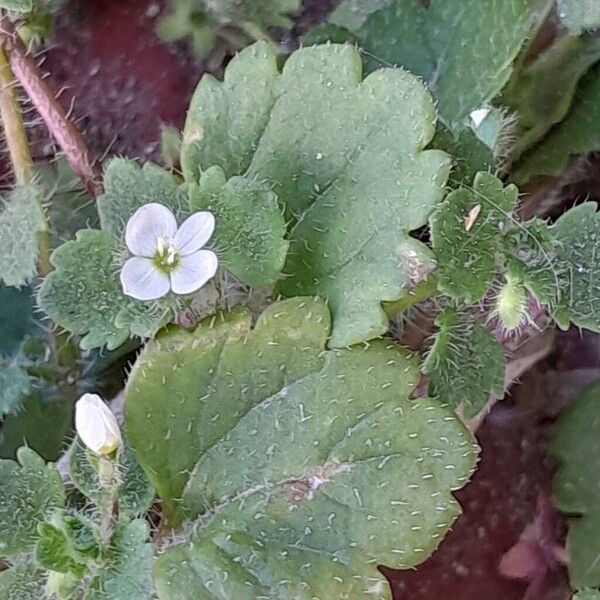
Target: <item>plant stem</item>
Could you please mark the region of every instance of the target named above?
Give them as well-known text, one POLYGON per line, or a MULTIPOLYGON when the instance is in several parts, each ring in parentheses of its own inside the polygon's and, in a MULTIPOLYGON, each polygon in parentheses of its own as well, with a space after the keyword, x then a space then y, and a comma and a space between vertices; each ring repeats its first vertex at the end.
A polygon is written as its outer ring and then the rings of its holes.
POLYGON ((66 156, 72 168, 84 183, 89 193, 95 198, 101 190, 101 171, 99 163, 93 156, 82 135, 69 118, 65 109, 57 100, 54 93, 44 78, 36 62, 16 33, 12 24, 4 12, 0 14, 0 43, 6 54, 11 68, 16 78, 27 94, 50 132, 66 156))
POLYGON ((7 60, 5 52, 0 47, 0 113, 12 164, 14 170, 16 183, 22 185, 29 183, 33 176, 33 164, 17 95, 14 76, 7 60))

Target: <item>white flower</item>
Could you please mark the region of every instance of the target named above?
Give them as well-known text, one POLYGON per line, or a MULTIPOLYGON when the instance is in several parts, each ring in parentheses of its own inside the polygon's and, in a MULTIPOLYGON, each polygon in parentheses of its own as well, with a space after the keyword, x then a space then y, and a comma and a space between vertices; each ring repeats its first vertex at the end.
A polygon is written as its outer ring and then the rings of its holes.
POLYGON ((98 395, 86 393, 77 401, 75 409, 75 424, 77 433, 84 444, 93 452, 98 455, 109 455, 122 445, 122 438, 116 417, 98 395))
POLYGON ((171 290, 176 294, 185 295, 196 291, 215 275, 219 260, 214 252, 202 248, 210 238, 214 230, 215 222, 214 216, 209 212, 197 212, 184 221, 179 228, 172 212, 166 207, 157 203, 149 203, 139 208, 131 217, 126 226, 125 241, 128 248, 134 256, 126 261, 121 271, 120 278, 124 293, 129 296, 144 301, 157 299, 165 295, 171 290))

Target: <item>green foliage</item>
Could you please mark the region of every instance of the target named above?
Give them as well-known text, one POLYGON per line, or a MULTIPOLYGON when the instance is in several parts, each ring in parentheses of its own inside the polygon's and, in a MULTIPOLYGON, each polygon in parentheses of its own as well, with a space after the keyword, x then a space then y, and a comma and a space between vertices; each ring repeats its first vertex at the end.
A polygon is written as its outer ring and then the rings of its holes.
POLYGON ((469 114, 496 96, 510 76, 513 62, 527 38, 538 15, 535 10, 542 2, 531 3, 526 0, 495 0, 484 2, 477 0, 434 0, 427 9, 420 0, 377 0, 366 3, 345 0, 329 19, 335 24, 349 28, 356 36, 367 57, 367 67, 369 71, 384 65, 400 65, 425 79, 438 102, 438 109, 443 122, 454 130, 462 129, 469 114))
POLYGON ((17 366, 4 366, 0 365, 0 418, 8 414, 15 413, 21 408, 24 398, 29 392, 31 388, 31 379, 28 374, 27 371, 17 366))
POLYGON ((12 356, 17 353, 24 339, 35 330, 35 322, 33 316, 33 301, 31 288, 27 287, 19 289, 11 288, 0 283, 0 357, 12 356))
POLYGON ((527 181, 536 175, 558 175, 564 170, 573 155, 584 154, 600 149, 600 64, 589 71, 581 81, 576 94, 576 101, 566 118, 552 129, 539 145, 524 155, 513 174, 513 179, 519 183, 527 181))
POLYGON ((33 547, 38 536, 37 524, 41 522, 54 510, 62 507, 65 499, 63 486, 59 473, 51 463, 47 465, 34 451, 26 447, 21 447, 17 453, 17 462, 10 460, 0 460, 0 556, 6 557, 24 552, 33 547))
POLYGON ((504 188, 502 182, 492 175, 480 172, 475 177, 472 188, 460 188, 449 195, 431 217, 430 222, 432 243, 438 265, 439 289, 455 298, 462 298, 469 304, 482 298, 490 287, 498 271, 497 256, 502 237, 508 226, 516 203, 518 191, 514 184, 504 188))
POLYGON ((126 390, 126 430, 137 457, 155 483, 172 519, 204 515, 202 531, 195 543, 168 552, 158 561, 157 582, 160 598, 179 598, 185 593, 205 597, 206 589, 215 589, 218 598, 255 598, 261 595, 306 598, 320 589, 325 597, 337 597, 374 585, 383 591, 382 580, 368 563, 387 561, 409 567, 427 557, 459 510, 448 491, 465 483, 476 459, 471 437, 449 410, 430 399, 407 400, 419 377, 416 361, 400 348, 384 341, 375 341, 367 348, 324 352, 329 326, 328 311, 321 302, 296 297, 270 306, 259 319, 254 331, 250 331, 250 315, 241 312, 202 323, 193 333, 176 330, 150 343, 135 365, 126 390), (402 473, 401 489, 386 487, 394 472, 402 473), (344 554, 336 564, 334 551, 344 546, 344 554), (177 411, 164 397, 176 399, 177 411))
POLYGON ((98 198, 97 203, 101 226, 103 231, 113 235, 120 240, 123 236, 125 225, 134 212, 146 203, 157 202, 171 209, 176 216, 179 222, 188 215, 188 204, 185 186, 180 186, 172 174, 162 168, 150 163, 145 163, 141 168, 133 160, 122 158, 114 158, 108 164, 104 173, 104 194, 98 198))
POLYGON ((35 277, 37 269, 36 265, 38 254, 38 235, 46 229, 46 221, 41 203, 42 199, 41 191, 37 186, 29 184, 15 187, 6 199, 0 199, 0 204, 4 205, 0 215, 0 242, 2 249, 0 256, 0 278, 3 283, 9 286, 20 287, 24 285, 35 277))
POLYGON ((424 225, 433 207, 441 198, 449 167, 446 155, 439 151, 422 151, 434 133, 434 109, 430 98, 417 78, 399 69, 382 70, 361 81, 361 55, 350 46, 318 46, 299 50, 290 56, 280 76, 273 51, 267 44, 254 44, 229 64, 223 84, 204 76, 193 98, 184 131, 182 164, 188 180, 217 163, 229 177, 242 173, 251 179, 266 180, 275 192, 290 224, 290 249, 278 289, 284 296, 315 294, 327 299, 335 317, 331 340, 333 346, 344 346, 380 335, 387 329, 387 319, 380 305, 382 301, 394 301, 406 295, 433 267, 431 254, 425 246, 409 236, 408 232, 424 225))
POLYGON ((109 350, 117 347, 127 340, 131 332, 138 335, 151 335, 167 321, 167 309, 157 304, 149 306, 124 297, 118 277, 118 266, 114 261, 120 250, 117 238, 103 231, 89 229, 78 231, 75 240, 67 242, 55 250, 51 256, 51 261, 55 269, 44 281, 38 295, 39 306, 55 323, 73 333, 85 335, 79 343, 84 350, 106 345, 109 350))
POLYGON ((12 11, 25 13, 31 11, 34 7, 34 0, 0 0, 0 7, 12 11))
POLYGON ((117 525, 111 540, 110 546, 103 558, 103 563, 85 596, 85 600, 152 600, 154 597, 152 577, 153 545, 148 542, 149 532, 149 525, 143 519, 138 519, 117 525))
MULTIPOLYGON (((135 517, 142 515, 148 510, 154 500, 154 491, 145 474, 136 460, 128 444, 126 444, 124 451, 119 453, 118 475, 119 481, 117 491, 119 506, 119 519, 124 520, 130 520, 135 517)), ((98 459, 86 449, 78 438, 76 438, 69 452, 69 473, 72 481, 82 494, 99 506, 106 502, 107 491, 102 488, 97 470, 98 459)))
POLYGON ((577 516, 571 520, 567 543, 569 555, 569 571, 572 584, 576 587, 600 587, 600 566, 597 559, 600 554, 600 489, 598 485, 600 478, 600 466, 594 458, 600 451, 600 386, 596 383, 582 392, 561 418, 551 447, 553 454, 560 460, 560 467, 556 474, 554 482, 554 497, 556 506, 567 514, 577 516))
POLYGON ((192 211, 208 210, 215 215, 216 227, 213 242, 218 249, 220 260, 233 274, 246 284, 258 286, 274 283, 284 264, 289 244, 284 238, 286 234, 286 225, 275 195, 267 184, 237 176, 233 177, 227 181, 223 170, 216 165, 203 173, 198 186, 194 186, 191 192, 191 205, 192 211))
POLYGON ((56 401, 47 401, 44 397, 43 390, 36 390, 24 399, 23 407, 18 414, 11 414, 6 417, 0 430, 0 455, 4 458, 14 458, 19 447, 26 444, 46 460, 56 460, 61 452, 65 438, 71 432, 72 418, 72 399, 67 397, 56 401))
POLYGON ((567 311, 559 322, 569 320, 576 325, 595 331, 600 331, 600 276, 597 255, 600 238, 600 217, 595 203, 587 202, 571 209, 561 216, 551 230, 556 246, 556 254, 559 262, 558 268, 563 269, 568 279, 568 289, 561 299, 561 310, 567 311))
POLYGON ((594 63, 600 60, 600 38, 589 36, 564 36, 539 55, 533 63, 519 66, 503 93, 502 101, 513 109, 518 116, 517 138, 510 152, 511 161, 517 160, 523 153, 546 135, 551 127, 563 120, 568 113, 573 101, 577 85, 580 79, 594 63))
POLYGON ((85 564, 78 562, 78 554, 69 535, 62 529, 48 522, 38 523, 38 532, 39 536, 35 548, 35 557, 38 564, 46 569, 62 573, 73 573, 81 576, 85 571, 85 564))
POLYGON ((40 600, 44 598, 45 592, 46 573, 34 565, 28 565, 22 564, 0 572, 0 596, 5 600, 40 600))
POLYGON ((574 33, 579 33, 583 30, 594 30, 600 28, 600 4, 595 0, 557 0, 559 16, 565 25, 574 33))
POLYGON ((600 600, 600 590, 584 589, 579 591, 573 596, 573 600, 600 600))
POLYGON ((439 329, 435 337, 434 343, 422 366, 423 372, 430 376, 430 393, 454 408, 462 406, 464 413, 467 417, 473 417, 484 407, 491 395, 501 399, 504 392, 505 360, 502 347, 486 329, 467 314, 462 314, 451 308, 447 308, 438 315, 435 322, 439 329))

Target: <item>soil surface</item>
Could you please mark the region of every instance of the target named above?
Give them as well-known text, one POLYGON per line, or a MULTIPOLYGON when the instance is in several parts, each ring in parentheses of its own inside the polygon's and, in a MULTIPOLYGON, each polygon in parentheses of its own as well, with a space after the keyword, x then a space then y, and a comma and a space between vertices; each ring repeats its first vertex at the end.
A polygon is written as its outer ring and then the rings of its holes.
MULTIPOLYGON (((541 564, 529 581, 512 580, 498 573, 502 556, 517 543, 524 529, 540 515, 540 505, 550 498, 554 464, 545 451, 557 412, 580 385, 598 375, 600 367, 600 346, 597 337, 572 331, 558 335, 553 354, 523 377, 520 385, 514 386, 511 397, 496 406, 477 432, 482 449, 479 467, 471 482, 456 495, 465 510, 437 552, 417 570, 408 572, 386 570, 397 600, 434 600, 440 598, 468 600, 564 600, 570 597, 564 569, 551 561, 541 564)), ((196 61, 185 43, 168 46, 159 41, 153 32, 164 6, 161 0, 98 0, 73 3, 59 20, 52 45, 40 56, 50 81, 81 126, 93 150, 100 155, 123 155, 143 159, 159 159, 158 144, 161 123, 182 127, 189 98, 205 66, 196 61)), ((296 34, 323 18, 333 2, 309 0, 295 29, 296 34)), ((550 510, 540 553, 549 539, 561 544, 565 524, 550 510)), ((36 147, 38 156, 50 153, 51 149, 42 135, 36 147)))

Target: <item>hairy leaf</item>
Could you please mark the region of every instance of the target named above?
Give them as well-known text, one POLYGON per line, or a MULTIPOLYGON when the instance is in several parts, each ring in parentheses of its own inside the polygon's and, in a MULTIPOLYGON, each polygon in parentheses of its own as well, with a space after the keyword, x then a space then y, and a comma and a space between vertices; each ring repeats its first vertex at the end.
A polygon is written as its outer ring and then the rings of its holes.
POLYGON ((194 186, 191 192, 191 211, 209 210, 215 215, 216 227, 213 241, 222 262, 231 272, 243 282, 249 285, 259 286, 273 283, 279 275, 284 263, 289 244, 284 238, 286 234, 285 222, 277 201, 277 197, 266 184, 236 176, 227 181, 223 170, 216 165, 203 173, 198 186, 194 186))
POLYGON ((567 543, 570 578, 575 587, 600 587, 600 565, 597 560, 600 553, 600 489, 598 485, 600 478, 600 466, 594 458, 600 451, 600 386, 596 383, 580 393, 574 402, 562 416, 551 446, 552 452, 560 460, 560 466, 554 478, 554 496, 556 507, 568 514, 577 516, 571 520, 567 543))
POLYGON ((31 286, 19 289, 11 288, 0 283, 0 357, 14 356, 19 350, 23 341, 35 330, 36 324, 33 315, 34 306, 31 286))
POLYGON ((32 10, 34 6, 34 0, 0 0, 0 7, 13 11, 18 12, 28 12, 32 10))
POLYGON ((553 126, 563 120, 568 113, 573 101, 578 81, 594 63, 600 60, 600 38, 589 36, 564 36, 539 55, 533 63, 522 67, 517 70, 503 93, 502 100, 518 113, 517 138, 510 152, 510 160, 515 161, 529 148, 543 138, 553 126))
POLYGON ((600 149, 600 64, 589 70, 587 75, 580 82, 573 107, 564 120, 552 129, 540 144, 524 155, 513 175, 514 180, 520 183, 527 181, 536 175, 558 175, 564 170, 572 156, 591 152, 600 149))
POLYGON ((47 569, 62 573, 67 573, 72 572, 81 575, 85 572, 85 565, 77 560, 78 556, 76 549, 73 546, 72 541, 65 531, 50 523, 44 522, 38 524, 38 532, 39 536, 35 548, 35 556, 37 563, 47 569))
POLYGON ((38 242, 38 235, 46 229, 46 221, 41 203, 42 197, 41 190, 35 185, 30 184, 16 187, 6 199, 0 199, 2 207, 0 214, 0 242, 2 249, 0 256, 0 280, 8 286, 21 287, 34 278, 37 272, 38 242))
POLYGON ((463 298, 468 303, 473 303, 483 297, 491 285, 497 271, 497 256, 502 236, 508 225, 516 203, 518 191, 514 184, 504 188, 502 182, 491 174, 480 172, 475 177, 472 188, 461 188, 451 193, 444 201, 430 219, 432 243, 438 266, 439 289, 456 298, 463 298))
POLYGON ((483 408, 491 395, 501 398, 504 392, 505 359, 502 347, 484 327, 476 322, 471 316, 458 314, 455 309, 448 308, 438 315, 436 323, 439 329, 432 347, 423 365, 423 372, 430 376, 430 393, 454 408, 462 406, 466 417, 473 417, 483 408))
POLYGON ((600 28, 600 4, 595 0, 557 0, 559 16, 565 25, 574 33, 579 33, 583 30, 594 30, 600 28))
POLYGON ((0 418, 8 414, 15 413, 21 408, 26 395, 30 392, 31 386, 31 379, 26 370, 18 366, 4 366, 0 365, 0 418))
POLYGON ((271 305, 251 332, 249 314, 240 313, 201 324, 194 333, 175 331, 150 344, 136 364, 126 389, 126 427, 134 450, 169 505, 189 517, 202 515, 202 529, 194 543, 168 552, 159 561, 157 584, 160 598, 179 598, 186 593, 201 598, 313 597, 318 589, 327 598, 352 597, 371 586, 382 595, 385 585, 373 565, 383 561, 408 567, 427 558, 459 510, 449 491, 464 484, 474 464, 475 454, 471 437, 450 411, 431 399, 409 400, 408 395, 420 377, 415 359, 400 348, 381 339, 364 348, 324 352, 330 322, 324 304, 310 299, 296 298, 271 305))
POLYGON ((109 162, 104 174, 104 194, 98 198, 97 202, 102 230, 113 235, 117 238, 121 238, 126 224, 132 214, 142 205, 153 202, 159 203, 170 208, 176 216, 180 222, 189 212, 186 189, 178 184, 173 175, 164 169, 148 162, 141 167, 131 160, 123 158, 114 158, 109 162))
POLYGON ((387 329, 387 319, 380 302, 400 299, 432 269, 432 256, 426 247, 407 234, 423 224, 442 195, 450 164, 443 151, 422 151, 434 134, 434 113, 432 101, 417 78, 399 69, 380 70, 362 81, 360 54, 352 46, 315 46, 294 52, 279 75, 273 50, 265 44, 256 44, 240 54, 228 67, 223 84, 205 76, 200 83, 192 101, 184 132, 182 163, 188 178, 197 178, 199 172, 217 163, 228 177, 245 173, 248 178, 268 181, 291 223, 290 249, 278 290, 285 296, 312 294, 326 298, 334 314, 331 345, 344 346, 377 336, 387 329))
POLYGON ((38 536, 37 525, 41 522, 54 510, 63 506, 65 497, 63 485, 59 474, 53 464, 48 464, 32 450, 23 446, 17 453, 17 462, 10 460, 0 460, 0 556, 5 557, 18 554, 32 548, 38 536))
POLYGON ((90 589, 85 596, 85 600, 151 600, 155 597, 152 580, 153 546, 149 541, 149 525, 142 519, 137 519, 128 523, 118 524, 112 537, 110 547, 104 557, 104 562, 101 569, 93 581, 90 589))
POLYGON ((22 564, 5 570, 0 573, 0 596, 5 600, 39 600, 45 597, 45 586, 47 574, 41 569, 33 565, 22 564))
MULTIPOLYGON (((144 513, 148 510, 154 500, 154 491, 145 474, 136 460, 128 444, 125 444, 125 451, 120 453, 118 470, 120 481, 118 488, 119 518, 129 520, 144 513)), ((97 458, 88 451, 78 438, 76 438, 69 452, 69 472, 71 479, 80 492, 97 505, 101 505, 105 500, 106 491, 102 488, 97 471, 97 458)))
MULTIPOLYGON (((334 23, 351 28, 366 54, 368 70, 390 65, 399 65, 424 78, 439 103, 438 107, 441 118, 454 131, 464 126, 468 115, 498 94, 510 76, 513 61, 526 40, 536 17, 533 7, 539 5, 525 0, 490 0, 484 3, 479 0, 433 0, 427 8, 421 0, 389 0, 371 2, 352 17, 339 19, 339 13, 347 14, 343 3, 333 15, 334 23), (372 13, 364 19, 367 10, 372 13)), ((357 6, 356 0, 350 0, 351 5, 357 6)))
POLYGON ((600 215, 597 211, 597 203, 587 202, 571 209, 561 216, 551 230, 552 235, 556 243, 557 267, 563 271, 568 282, 566 291, 560 303, 566 305, 561 310, 566 312, 559 322, 569 320, 578 326, 600 332, 600 257, 596 254, 600 240, 600 215))

